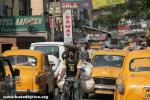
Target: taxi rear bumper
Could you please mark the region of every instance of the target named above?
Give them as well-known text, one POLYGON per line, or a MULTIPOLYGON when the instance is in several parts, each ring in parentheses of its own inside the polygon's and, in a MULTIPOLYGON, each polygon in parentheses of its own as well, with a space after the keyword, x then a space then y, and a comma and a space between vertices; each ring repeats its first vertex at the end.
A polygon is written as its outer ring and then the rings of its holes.
POLYGON ((99 84, 95 84, 95 93, 102 94, 113 94, 115 89, 115 85, 105 85, 99 84))

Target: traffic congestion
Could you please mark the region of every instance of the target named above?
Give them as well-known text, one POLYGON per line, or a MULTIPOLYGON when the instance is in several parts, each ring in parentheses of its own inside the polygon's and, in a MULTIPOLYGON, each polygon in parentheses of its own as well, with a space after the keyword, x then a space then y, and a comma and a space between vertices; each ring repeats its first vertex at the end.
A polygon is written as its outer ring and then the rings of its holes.
POLYGON ((1 82, 6 84, 1 84, 1 86, 7 87, 2 90, 6 92, 1 92, 2 96, 16 96, 14 95, 20 96, 24 95, 24 96, 28 95, 32 96, 33 94, 37 96, 40 95, 41 97, 47 96, 47 98, 54 100, 86 100, 91 99, 93 95, 97 95, 96 100, 109 98, 105 95, 107 95, 111 98, 108 99, 117 100, 128 100, 132 99, 144 100, 143 97, 149 99, 149 80, 148 82, 149 74, 149 66, 150 62, 149 60, 150 54, 150 50, 146 49, 142 50, 135 50, 131 51, 129 50, 125 50, 109 49, 105 50, 101 48, 94 50, 93 48, 92 52, 88 52, 90 48, 88 49, 84 44, 80 48, 75 45, 66 44, 58 42, 42 42, 38 43, 32 43, 30 49, 23 49, 13 48, 4 52, 1 57, 1 66, 3 66, 1 70, 2 74, 1 75, 1 82), (79 72, 77 77, 74 76, 73 72, 67 72, 68 68, 66 63, 72 63, 66 60, 69 58, 78 59, 78 65, 76 62, 76 66, 79 72), (78 94, 79 98, 75 99, 74 97, 75 89, 79 89, 78 94), (73 83, 76 81, 79 81, 79 87, 73 83), (63 74, 60 72, 67 70, 63 74), (98 97, 98 95, 103 96, 105 97, 98 97), (89 53, 92 53, 90 58, 89 53), (72 73, 72 74, 67 76, 66 75, 72 73), (64 60, 66 62, 64 65, 64 60))
POLYGON ((150 0, 0 0, 0 100, 76 100, 150 100, 150 24, 150 0))

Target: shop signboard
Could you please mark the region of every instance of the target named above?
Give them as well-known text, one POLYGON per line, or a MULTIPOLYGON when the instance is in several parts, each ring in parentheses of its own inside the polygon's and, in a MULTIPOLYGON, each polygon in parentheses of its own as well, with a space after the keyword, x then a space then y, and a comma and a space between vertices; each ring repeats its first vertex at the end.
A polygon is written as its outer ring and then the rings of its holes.
POLYGON ((71 10, 65 10, 63 14, 63 24, 64 38, 64 42, 67 43, 73 43, 72 29, 72 21, 71 14, 71 10))
POLYGON ((75 9, 80 8, 91 9, 92 7, 92 1, 90 0, 60 0, 62 10, 63 9, 75 9))
POLYGON ((7 34, 5 33, 11 33, 26 32, 34 32, 32 33, 39 32, 44 32, 46 31, 45 22, 45 17, 43 16, 12 16, 14 17, 10 16, 12 17, 1 17, 0 20, 0 31, 1 35, 3 33, 7 34))

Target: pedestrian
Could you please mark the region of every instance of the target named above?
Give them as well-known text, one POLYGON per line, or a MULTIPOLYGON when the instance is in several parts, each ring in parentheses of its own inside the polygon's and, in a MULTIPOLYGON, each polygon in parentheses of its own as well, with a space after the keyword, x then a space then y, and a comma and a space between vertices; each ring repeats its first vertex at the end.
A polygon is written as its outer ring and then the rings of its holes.
POLYGON ((81 60, 85 60, 85 61, 89 62, 89 56, 88 47, 86 45, 81 53, 81 60))

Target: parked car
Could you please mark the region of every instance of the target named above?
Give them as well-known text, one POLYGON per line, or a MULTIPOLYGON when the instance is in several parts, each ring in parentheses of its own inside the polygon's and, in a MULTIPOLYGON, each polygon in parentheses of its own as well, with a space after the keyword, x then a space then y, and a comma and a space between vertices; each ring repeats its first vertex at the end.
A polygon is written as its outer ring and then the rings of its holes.
POLYGON ((116 82, 116 90, 114 96, 114 100, 149 100, 150 98, 150 50, 141 50, 137 51, 133 51, 129 52, 125 59, 121 73, 119 76, 119 77, 116 82))
POLYGON ((94 79, 95 83, 95 88, 93 92, 101 94, 113 94, 114 92, 116 80, 118 77, 122 67, 124 60, 125 57, 127 53, 127 51, 115 50, 100 50, 98 51, 94 51, 93 53, 93 57, 91 62, 93 65, 94 66, 92 70, 92 76, 90 76, 94 79))
POLYGON ((3 98, 3 96, 14 96, 16 95, 16 87, 15 83, 16 85, 15 80, 15 76, 19 76, 19 70, 17 69, 13 69, 11 64, 9 60, 10 59, 5 58, 7 57, 1 56, 0 57, 0 99, 6 99, 5 98, 5 97, 3 98), (9 73, 5 71, 8 70, 9 70, 9 73))
POLYGON ((15 49, 13 50, 9 50, 3 53, 3 55, 7 57, 11 62, 11 63, 13 66, 13 68, 16 68, 20 70, 20 75, 18 79, 16 81, 16 88, 17 94, 23 94, 36 93, 45 94, 49 96, 53 95, 54 91, 54 74, 51 67, 48 62, 48 56, 43 53, 39 51, 28 50, 22 49, 23 50, 15 49))

